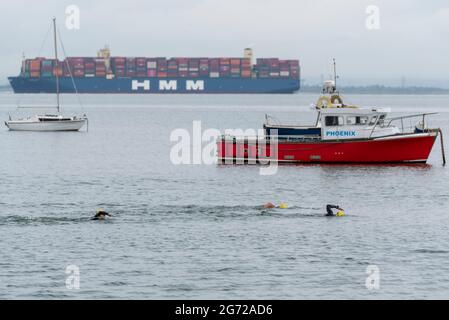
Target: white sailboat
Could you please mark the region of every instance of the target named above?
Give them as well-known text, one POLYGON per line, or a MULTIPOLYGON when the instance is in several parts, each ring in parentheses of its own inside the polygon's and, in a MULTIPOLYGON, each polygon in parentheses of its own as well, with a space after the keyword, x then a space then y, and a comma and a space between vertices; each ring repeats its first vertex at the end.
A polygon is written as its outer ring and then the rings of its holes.
MULTIPOLYGON (((56 104, 57 114, 50 114, 36 115, 24 118, 13 120, 10 115, 9 121, 5 121, 5 125, 9 128, 10 131, 79 131, 88 121, 87 115, 77 116, 63 116, 60 112, 60 99, 59 76, 58 72, 55 72, 56 80, 56 94, 57 106, 56 104)), ((58 61, 57 37, 56 28, 56 20, 54 17, 53 22, 54 41, 55 55, 55 61, 58 61)), ((52 108, 50 105, 48 108, 52 108)))

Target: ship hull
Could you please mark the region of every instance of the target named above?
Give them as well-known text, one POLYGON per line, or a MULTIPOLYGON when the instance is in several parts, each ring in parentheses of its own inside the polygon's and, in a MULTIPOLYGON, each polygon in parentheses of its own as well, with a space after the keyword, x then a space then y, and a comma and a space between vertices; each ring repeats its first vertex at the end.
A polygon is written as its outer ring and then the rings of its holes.
POLYGON ((297 163, 405 163, 409 162, 420 163, 426 163, 432 149, 438 133, 433 131, 428 133, 399 135, 363 140, 341 141, 295 142, 291 141, 278 141, 276 149, 273 143, 270 149, 270 142, 263 140, 245 140, 219 139, 218 144, 218 161, 226 164, 255 162, 254 163, 271 161, 297 163))
MULTIPOLYGON (((294 93, 300 89, 300 83, 299 79, 284 78, 269 79, 233 78, 139 78, 115 78, 111 79, 96 77, 90 77, 77 78, 63 77, 59 79, 61 93, 75 93, 74 80, 78 93, 93 94, 115 93, 128 94, 214 94, 249 94, 253 93, 260 94, 294 93)), ((31 93, 35 94, 40 93, 56 93, 56 79, 52 77, 29 78, 20 76, 8 78, 11 85, 15 93, 31 93)))
POLYGON ((10 131, 35 131, 41 132, 72 131, 78 131, 86 124, 86 120, 73 120, 71 121, 64 121, 44 122, 40 122, 10 121, 5 123, 10 131))

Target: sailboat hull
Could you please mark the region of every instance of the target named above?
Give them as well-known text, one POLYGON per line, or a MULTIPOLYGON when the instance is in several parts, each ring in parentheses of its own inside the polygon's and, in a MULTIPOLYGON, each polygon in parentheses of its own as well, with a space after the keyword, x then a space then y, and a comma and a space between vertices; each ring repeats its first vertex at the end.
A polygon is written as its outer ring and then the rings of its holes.
POLYGON ((44 132, 67 131, 78 131, 86 124, 87 120, 83 119, 78 120, 64 121, 48 121, 50 122, 32 121, 27 122, 25 121, 13 121, 5 122, 6 126, 8 127, 10 131, 37 131, 44 132))

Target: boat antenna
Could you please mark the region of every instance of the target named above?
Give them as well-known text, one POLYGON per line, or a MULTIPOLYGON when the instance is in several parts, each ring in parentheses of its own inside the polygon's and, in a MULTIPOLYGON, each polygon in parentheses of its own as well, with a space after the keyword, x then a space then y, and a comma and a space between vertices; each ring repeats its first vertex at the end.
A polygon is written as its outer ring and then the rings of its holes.
POLYGON ((338 77, 337 75, 336 60, 337 59, 333 58, 334 74, 334 81, 335 89, 337 89, 337 81, 338 77))
POLYGON ((56 23, 56 19, 54 16, 53 21, 54 43, 55 57, 55 62, 56 66, 55 70, 56 70, 55 74, 56 78, 56 88, 57 106, 57 110, 59 114, 60 112, 60 103, 59 90, 60 92, 59 83, 59 63, 58 59, 57 40, 56 23))

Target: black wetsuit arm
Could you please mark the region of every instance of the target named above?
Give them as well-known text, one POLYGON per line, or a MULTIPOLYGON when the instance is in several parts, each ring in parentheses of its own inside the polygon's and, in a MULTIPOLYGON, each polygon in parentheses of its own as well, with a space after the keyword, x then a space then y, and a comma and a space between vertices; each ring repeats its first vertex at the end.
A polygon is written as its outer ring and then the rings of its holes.
POLYGON ((342 210, 339 206, 329 205, 328 204, 326 208, 327 214, 327 216, 333 216, 334 214, 332 210, 334 209, 341 210, 342 210))

